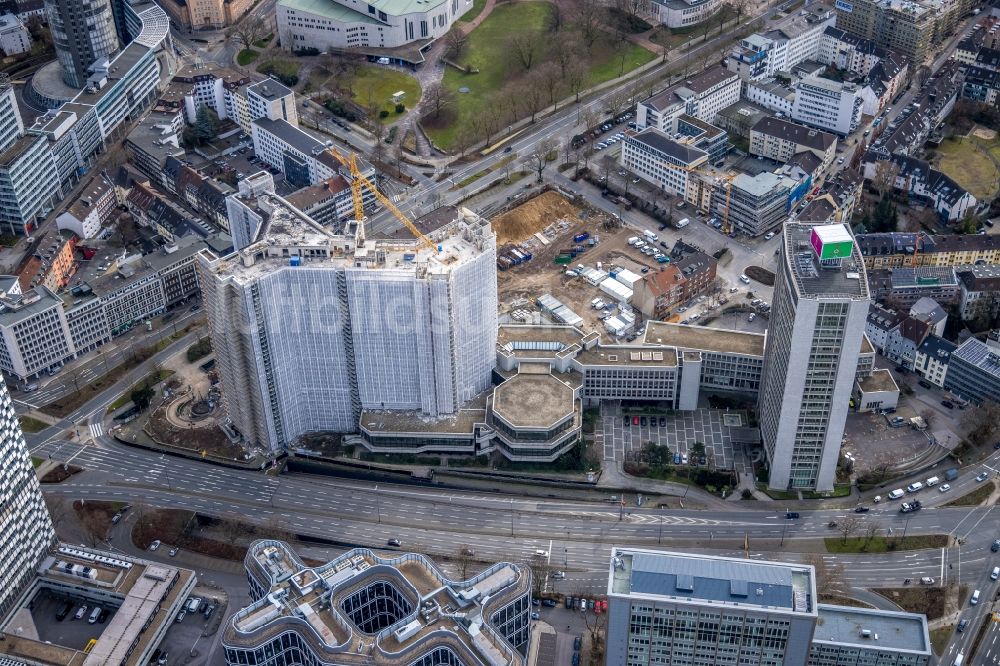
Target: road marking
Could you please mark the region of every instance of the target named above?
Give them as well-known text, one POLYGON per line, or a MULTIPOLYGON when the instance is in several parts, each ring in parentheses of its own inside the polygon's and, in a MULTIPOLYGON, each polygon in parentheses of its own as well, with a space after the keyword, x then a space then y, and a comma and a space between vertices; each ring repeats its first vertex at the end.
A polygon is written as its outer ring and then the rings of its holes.
POLYGON ((91 435, 95 440, 103 435, 103 423, 90 423, 89 427, 91 435))

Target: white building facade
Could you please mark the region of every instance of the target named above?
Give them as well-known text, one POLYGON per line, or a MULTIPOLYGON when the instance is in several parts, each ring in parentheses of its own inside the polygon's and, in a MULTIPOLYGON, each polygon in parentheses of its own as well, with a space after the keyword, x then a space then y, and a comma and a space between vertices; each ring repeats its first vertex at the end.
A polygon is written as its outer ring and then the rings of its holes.
POLYGON ((870 301, 863 260, 846 226, 837 224, 819 227, 789 222, 785 223, 782 250, 776 277, 773 307, 760 394, 758 402, 764 447, 770 466, 769 486, 776 489, 797 489, 832 490, 849 403, 855 380, 870 301))
POLYGON ((798 122, 845 137, 859 127, 863 110, 864 100, 855 85, 817 77, 809 77, 793 83, 796 93, 791 117, 798 122))
POLYGON ((29 31, 21 19, 16 15, 8 13, 0 16, 0 51, 9 56, 24 53, 31 49, 32 41, 29 31))
POLYGON ((701 182, 693 170, 708 164, 709 158, 708 153, 692 146, 686 145, 672 139, 659 130, 650 128, 645 130, 634 136, 627 137, 622 143, 620 163, 638 176, 669 194, 681 196, 694 205, 701 205, 701 198, 698 193, 701 182))

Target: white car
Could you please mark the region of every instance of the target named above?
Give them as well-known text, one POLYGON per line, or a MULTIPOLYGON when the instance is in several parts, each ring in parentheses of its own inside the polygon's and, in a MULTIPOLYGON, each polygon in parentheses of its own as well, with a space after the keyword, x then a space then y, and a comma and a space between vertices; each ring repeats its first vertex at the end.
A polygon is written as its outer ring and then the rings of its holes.
POLYGON ((154 540, 149 546, 148 550, 151 551, 155 551, 159 548, 161 544, 161 540, 154 540))
POLYGON ((944 484, 939 487, 939 492, 943 493, 949 491, 952 487, 948 484, 944 484))
POLYGON ((764 237, 765 241, 770 240, 775 236, 775 232, 768 232, 764 237))

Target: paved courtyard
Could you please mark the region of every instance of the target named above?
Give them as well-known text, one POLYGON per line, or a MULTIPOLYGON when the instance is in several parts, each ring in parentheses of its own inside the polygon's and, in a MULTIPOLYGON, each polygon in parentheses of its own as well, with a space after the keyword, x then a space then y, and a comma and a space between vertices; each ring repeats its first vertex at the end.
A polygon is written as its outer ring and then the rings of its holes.
POLYGON ((696 442, 701 442, 705 445, 706 455, 713 459, 713 466, 718 469, 732 469, 741 474, 751 470, 741 444, 733 444, 734 439, 738 439, 740 429, 747 427, 746 416, 740 412, 727 412, 723 410, 701 409, 687 412, 669 411, 665 409, 661 412, 645 412, 647 425, 633 425, 629 409, 618 402, 606 401, 602 406, 601 423, 597 430, 597 441, 603 448, 605 461, 624 461, 627 452, 640 451, 644 443, 650 441, 668 446, 673 453, 690 453, 691 446, 696 442), (628 412, 630 416, 629 425, 625 425, 624 416, 628 412), (661 416, 665 421, 664 426, 659 425, 661 416))

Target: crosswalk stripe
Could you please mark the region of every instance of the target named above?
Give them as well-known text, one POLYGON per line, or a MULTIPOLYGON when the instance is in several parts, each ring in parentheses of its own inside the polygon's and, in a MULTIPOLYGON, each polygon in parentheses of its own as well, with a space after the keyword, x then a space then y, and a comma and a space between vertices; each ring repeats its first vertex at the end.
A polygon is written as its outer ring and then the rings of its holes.
POLYGON ((91 423, 89 427, 91 435, 95 439, 99 437, 103 434, 103 424, 99 423, 91 423))

